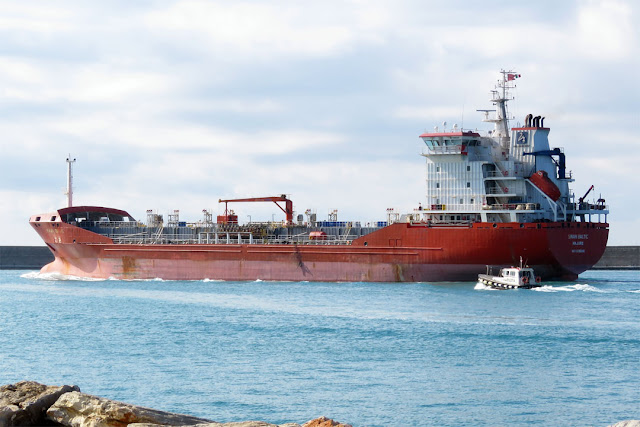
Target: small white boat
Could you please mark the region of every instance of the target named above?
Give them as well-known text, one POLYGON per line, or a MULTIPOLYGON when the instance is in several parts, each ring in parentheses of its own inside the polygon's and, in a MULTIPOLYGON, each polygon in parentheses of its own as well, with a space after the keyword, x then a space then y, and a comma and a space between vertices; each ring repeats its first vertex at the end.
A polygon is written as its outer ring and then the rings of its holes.
POLYGON ((541 286, 541 279, 539 276, 535 276, 533 269, 523 264, 521 258, 519 267, 502 268, 497 276, 491 274, 490 267, 487 265, 487 274, 478 274, 478 282, 484 285, 497 289, 528 289, 541 286))

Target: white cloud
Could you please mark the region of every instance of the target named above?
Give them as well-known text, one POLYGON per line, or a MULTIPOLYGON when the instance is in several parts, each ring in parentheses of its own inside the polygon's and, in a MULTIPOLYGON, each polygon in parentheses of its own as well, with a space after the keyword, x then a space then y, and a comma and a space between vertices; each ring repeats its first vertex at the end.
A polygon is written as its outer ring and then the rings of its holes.
POLYGON ((636 30, 631 20, 634 15, 628 3, 611 0, 589 0, 582 2, 578 12, 578 27, 577 25, 579 47, 582 54, 599 61, 606 60, 620 60, 626 58, 631 52, 633 46, 637 41, 634 35, 636 30))
POLYGON ((74 16, 70 11, 47 2, 37 4, 24 2, 4 2, 2 6, 2 12, 0 15, 0 30, 9 30, 23 32, 49 34, 55 31, 67 30, 71 28, 74 16))
MULTIPOLYGON (((125 208, 138 216, 148 208, 180 209, 186 219, 199 218, 203 207, 217 208, 217 198, 290 193, 298 209, 316 208, 320 216, 333 207, 346 217, 379 219, 388 207, 412 208, 424 195, 424 172, 416 135, 446 121, 472 128, 489 129, 475 109, 491 107, 487 97, 500 69, 512 67, 522 75, 511 110, 520 121, 526 112, 543 112, 552 128, 551 145, 565 148, 568 163, 575 173, 577 193, 593 183, 612 206, 612 235, 618 244, 639 241, 640 231, 617 233, 636 205, 628 196, 638 188, 634 173, 638 106, 638 35, 634 23, 638 7, 631 1, 584 1, 546 6, 516 4, 497 7, 455 3, 429 4, 413 1, 332 1, 301 4, 287 1, 225 2, 191 0, 153 3, 85 3, 69 0, 62 3, 8 3, 0 14, 0 112, 0 147, 7 166, 0 171, 0 191, 7 208, 1 211, 4 224, 24 221, 30 214, 63 204, 64 158, 69 151, 77 158, 77 200, 125 208), (18 186, 27 193, 7 188, 18 186)), ((38 238, 12 229, 0 244, 18 243, 38 238)), ((270 219, 267 206, 239 206, 242 212, 263 212, 270 219)))
POLYGON ((344 3, 326 4, 307 3, 302 7, 297 7, 288 2, 236 2, 230 3, 190 0, 175 3, 166 9, 149 13, 146 18, 147 26, 155 32, 165 32, 172 36, 178 34, 182 37, 192 37, 194 45, 185 48, 215 53, 223 52, 234 58, 250 58, 254 61, 258 58, 264 60, 276 60, 280 55, 319 56, 333 55, 353 48, 354 43, 360 40, 380 42, 374 31, 385 22, 384 15, 375 11, 364 11, 360 17, 352 17, 353 9, 344 3), (350 24, 359 22, 364 24, 354 29, 350 24), (340 8, 340 13, 336 14, 332 6, 340 8), (340 18, 346 14, 348 19, 340 18))

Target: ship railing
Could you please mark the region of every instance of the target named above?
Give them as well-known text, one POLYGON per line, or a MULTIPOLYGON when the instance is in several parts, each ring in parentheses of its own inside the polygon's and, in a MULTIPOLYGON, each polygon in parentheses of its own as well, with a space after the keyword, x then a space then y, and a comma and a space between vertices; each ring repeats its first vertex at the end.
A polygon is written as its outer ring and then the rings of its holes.
POLYGON ((74 221, 69 224, 82 228, 88 228, 107 227, 114 228, 129 227, 127 228, 136 227, 142 227, 146 226, 141 222, 137 221, 83 221, 74 221))
POLYGON ((190 244, 197 243, 197 239, 195 239, 191 236, 186 237, 178 235, 150 235, 145 233, 143 234, 111 234, 106 236, 112 239, 115 244, 190 244))
POLYGON ((125 234, 106 234, 105 236, 111 238, 115 244, 227 244, 261 244, 282 245, 291 244, 314 245, 349 245, 358 236, 323 236, 323 239, 311 239, 308 235, 304 236, 276 236, 256 237, 249 233, 239 233, 218 233, 217 239, 214 233, 200 233, 197 237, 193 235, 186 236, 165 234, 156 234, 150 235, 147 233, 125 234))
POLYGON ((593 212, 608 211, 608 205, 601 203, 594 204, 590 203, 569 203, 567 206, 567 212, 593 212))
POLYGON ((507 170, 503 171, 496 170, 494 171, 487 171, 485 177, 488 178, 511 178, 515 176, 514 174, 507 170))
POLYGON ((506 204, 499 204, 483 205, 483 210, 513 210, 534 211, 540 209, 540 204, 530 203, 508 203, 506 204))
POLYGON ((469 219, 461 220, 443 220, 432 219, 424 221, 412 221, 409 223, 413 226, 443 227, 449 226, 460 227, 470 227, 474 221, 469 219))
POLYGON ((487 190, 486 194, 495 195, 501 195, 514 194, 515 192, 505 185, 505 186, 494 187, 490 188, 487 190))

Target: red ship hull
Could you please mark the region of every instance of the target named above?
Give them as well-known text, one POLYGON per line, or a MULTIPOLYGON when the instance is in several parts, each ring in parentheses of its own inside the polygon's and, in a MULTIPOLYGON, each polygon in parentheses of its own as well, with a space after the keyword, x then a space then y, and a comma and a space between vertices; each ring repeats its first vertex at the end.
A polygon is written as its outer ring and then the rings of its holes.
POLYGON ((31 223, 53 252, 56 260, 42 268, 42 272, 95 278, 191 280, 211 279, 216 280, 335 281, 396 282, 451 281, 472 281, 489 265, 500 267, 516 265, 521 257, 545 280, 556 279, 572 280, 595 264, 604 252, 608 237, 608 223, 555 222, 551 223, 474 223, 467 226, 430 226, 426 224, 396 223, 359 238, 347 245, 295 244, 115 244, 108 238, 63 222, 34 222, 33 217, 31 223))

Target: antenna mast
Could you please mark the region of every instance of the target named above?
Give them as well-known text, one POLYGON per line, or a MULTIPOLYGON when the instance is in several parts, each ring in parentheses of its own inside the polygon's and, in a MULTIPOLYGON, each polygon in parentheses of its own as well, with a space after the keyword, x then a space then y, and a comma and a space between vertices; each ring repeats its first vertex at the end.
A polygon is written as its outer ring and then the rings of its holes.
POLYGON ((67 196, 67 203, 68 207, 73 207, 73 183, 72 164, 77 160, 74 158, 72 159, 70 153, 66 160, 68 166, 67 171, 67 190, 65 193, 67 196))

